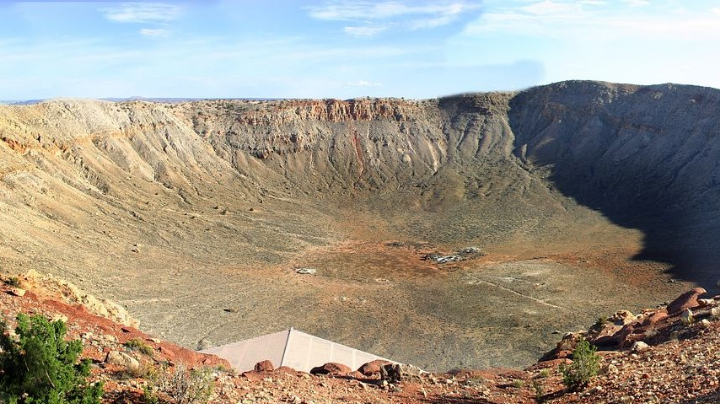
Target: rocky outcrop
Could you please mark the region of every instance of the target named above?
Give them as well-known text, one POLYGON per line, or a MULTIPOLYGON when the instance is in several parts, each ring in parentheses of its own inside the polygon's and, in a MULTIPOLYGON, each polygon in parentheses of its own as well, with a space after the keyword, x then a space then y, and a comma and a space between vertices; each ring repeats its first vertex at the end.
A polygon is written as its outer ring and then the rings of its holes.
POLYGON ((72 283, 48 274, 44 275, 30 269, 22 278, 22 283, 33 290, 35 293, 55 298, 70 304, 80 305, 90 313, 109 319, 120 324, 133 327, 138 329, 140 323, 129 314, 125 308, 114 302, 107 299, 99 299, 92 295, 88 294, 72 283))
POLYGON ((515 155, 533 168, 550 167, 549 177, 560 191, 587 206, 601 211, 620 225, 642 229, 646 235, 645 249, 639 256, 667 260, 677 266, 676 275, 714 286, 716 275, 713 266, 718 257, 715 240, 720 229, 716 215, 720 193, 715 180, 720 172, 717 157, 720 152, 716 113, 720 107, 720 91, 714 89, 670 84, 642 86, 582 81, 570 81, 530 89, 519 94, 510 101, 509 123, 515 136, 515 155))
POLYGON ((683 294, 674 300, 668 305, 666 309, 668 314, 675 314, 679 312, 699 306, 698 297, 708 292, 703 288, 698 287, 691 290, 683 294))

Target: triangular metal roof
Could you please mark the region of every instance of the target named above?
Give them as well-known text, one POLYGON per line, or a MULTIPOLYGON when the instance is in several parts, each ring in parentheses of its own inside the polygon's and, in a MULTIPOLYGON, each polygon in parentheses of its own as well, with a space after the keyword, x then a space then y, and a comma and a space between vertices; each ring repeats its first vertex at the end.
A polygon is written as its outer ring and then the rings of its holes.
POLYGON ((329 362, 341 363, 355 370, 365 363, 378 359, 387 359, 340 344, 327 340, 290 328, 290 329, 200 351, 204 353, 213 354, 228 361, 235 370, 242 372, 253 370, 256 363, 266 360, 271 361, 275 367, 286 366, 299 371, 309 372, 313 368, 329 362))

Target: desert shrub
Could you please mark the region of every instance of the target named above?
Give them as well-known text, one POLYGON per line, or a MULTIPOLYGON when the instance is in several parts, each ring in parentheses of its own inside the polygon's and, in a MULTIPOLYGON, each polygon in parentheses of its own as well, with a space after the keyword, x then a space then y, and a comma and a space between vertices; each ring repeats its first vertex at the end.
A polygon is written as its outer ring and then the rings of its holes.
POLYGON ((596 351, 596 347, 592 346, 587 340, 580 339, 572 353, 573 358, 572 363, 568 365, 564 364, 560 366, 560 371, 563 377, 563 382, 570 391, 578 391, 586 386, 594 376, 598 374, 600 367, 600 358, 596 351))
POLYGON ((535 394, 535 401, 538 403, 543 403, 546 401, 545 394, 545 390, 542 384, 538 379, 534 379, 532 383, 534 392, 535 394))
POLYGON ((175 404, 200 404, 208 402, 214 388, 212 373, 209 368, 191 369, 181 363, 171 367, 165 367, 159 371, 152 381, 152 388, 145 393, 146 401, 151 402, 163 401, 156 397, 167 397, 169 401, 175 404))
POLYGON ((14 287, 19 287, 21 286, 21 282, 19 278, 16 276, 12 276, 10 277, 4 281, 7 285, 14 287))
POLYGON ((126 368, 121 375, 126 378, 135 379, 139 379, 141 378, 146 379, 151 379, 155 377, 157 373, 156 367, 151 363, 139 361, 139 366, 134 368, 126 368))
POLYGON ((156 392, 151 389, 151 388, 147 386, 143 386, 143 402, 146 404, 160 404, 160 400, 156 392))
POLYGON ((90 384, 87 379, 90 374, 90 364, 88 360, 77 362, 82 349, 81 340, 65 341, 66 325, 63 321, 50 322, 41 315, 28 316, 20 313, 17 318, 17 325, 14 335, 9 331, 6 323, 1 321, 2 333, 0 337, 0 401, 12 404, 20 403, 75 404, 93 404, 100 403, 103 393, 102 384, 90 384))
POLYGON ((127 341, 124 345, 129 349, 133 350, 138 351, 148 356, 153 356, 155 350, 149 345, 139 338, 134 338, 127 341))

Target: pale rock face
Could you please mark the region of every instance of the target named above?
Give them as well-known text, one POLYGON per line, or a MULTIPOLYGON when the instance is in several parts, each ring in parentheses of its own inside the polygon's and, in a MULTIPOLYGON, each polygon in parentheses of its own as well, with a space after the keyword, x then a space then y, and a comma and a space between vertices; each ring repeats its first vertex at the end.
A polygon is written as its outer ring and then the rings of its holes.
POLYGON ((114 351, 110 351, 107 356, 105 362, 116 365, 125 367, 128 370, 133 371, 139 369, 140 365, 138 360, 122 352, 114 351))
POLYGON ((641 352, 645 351, 649 349, 649 345, 646 343, 642 341, 637 341, 631 346, 631 351, 636 352, 641 352))

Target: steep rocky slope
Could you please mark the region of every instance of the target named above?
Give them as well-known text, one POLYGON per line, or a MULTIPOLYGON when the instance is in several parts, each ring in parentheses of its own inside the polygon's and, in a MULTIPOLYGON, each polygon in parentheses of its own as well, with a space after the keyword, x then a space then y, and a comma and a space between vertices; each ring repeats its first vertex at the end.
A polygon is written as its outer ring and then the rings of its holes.
POLYGON ((553 167, 550 179, 562 192, 575 198, 583 204, 600 210, 615 222, 625 226, 640 228, 645 233, 643 257, 666 259, 675 265, 677 276, 711 285, 718 281, 713 264, 717 261, 718 219, 718 153, 720 149, 717 112, 720 107, 720 92, 714 89, 674 85, 638 86, 588 82, 557 83, 525 92, 512 99, 510 121, 516 139, 516 154, 533 167, 553 167))
POLYGON ((228 363, 213 356, 196 353, 147 335, 133 328, 90 313, 89 308, 76 303, 68 305, 66 297, 47 285, 48 277, 38 284, 37 277, 20 279, 20 289, 0 282, 0 307, 4 318, 12 327, 17 313, 34 313, 53 319, 61 319, 68 324, 69 338, 81 340, 84 347, 83 358, 92 360, 91 381, 103 381, 106 403, 146 403, 144 389, 157 393, 162 385, 157 378, 163 371, 175 372, 181 365, 196 369, 206 369, 214 387, 209 403, 333 403, 338 402, 361 403, 492 403, 497 404, 545 402, 552 403, 716 403, 719 396, 720 376, 717 367, 720 357, 716 348, 720 332, 717 315, 720 296, 703 296, 700 290, 694 290, 679 297, 669 305, 643 311, 637 315, 621 310, 590 328, 583 336, 602 346, 599 375, 591 379, 589 386, 578 392, 566 392, 559 367, 575 359, 567 358, 581 334, 566 334, 545 360, 523 370, 499 369, 465 369, 444 373, 410 372, 411 368, 398 380, 383 380, 378 368, 361 367, 362 372, 335 367, 337 373, 312 375, 284 367, 277 369, 268 366, 240 374, 230 369, 228 363), (678 308, 688 308, 698 320, 689 324, 682 321, 683 316, 678 308), (610 344, 600 342, 610 336, 620 336, 610 344))
POLYGON ((617 307, 638 308, 669 298, 683 286, 667 282, 666 269, 690 281, 715 282, 707 268, 687 259, 690 244, 695 258, 713 250, 713 240, 691 234, 709 234, 714 226, 713 143, 708 131, 713 127, 717 90, 672 86, 643 87, 586 82, 566 82, 515 93, 474 94, 420 101, 393 99, 251 101, 204 101, 176 104, 56 100, 32 106, 0 106, 0 264, 9 271, 33 269, 58 274, 101 296, 115 298, 151 331, 193 348, 198 344, 219 344, 291 327, 427 368, 526 364, 551 345, 554 331, 572 330, 617 307), (468 246, 480 246, 485 256, 440 265, 421 258, 428 253, 449 253, 468 246), (295 267, 316 267, 318 275, 298 276, 295 267))

